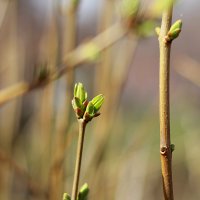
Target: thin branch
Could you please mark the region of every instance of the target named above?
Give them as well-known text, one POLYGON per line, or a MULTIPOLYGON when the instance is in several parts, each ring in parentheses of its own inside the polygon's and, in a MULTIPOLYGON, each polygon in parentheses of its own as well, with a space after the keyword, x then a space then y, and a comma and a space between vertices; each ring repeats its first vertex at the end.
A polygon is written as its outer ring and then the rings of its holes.
POLYGON ((171 42, 166 42, 165 38, 171 26, 172 12, 172 6, 170 6, 167 10, 163 12, 162 20, 161 29, 159 37, 160 55, 160 110, 160 144, 161 164, 163 184, 164 196, 165 200, 174 200, 173 193, 172 175, 171 162, 172 158, 170 138, 170 104, 169 100, 170 90, 169 86, 170 78, 170 56, 171 42))
MULTIPOLYGON (((46 85, 58 79, 64 75, 64 74, 70 70, 80 66, 80 64, 84 63, 89 61, 88 55, 83 53, 88 43, 85 44, 81 45, 64 57, 64 60, 62 65, 58 67, 57 66, 58 70, 53 72, 49 75, 49 77, 42 81, 35 81, 32 83, 21 82, 7 88, 1 90, 0 93, 0 106, 4 104, 17 97, 23 96, 24 95, 31 91, 46 85)), ((97 46, 98 49, 100 53, 101 52, 105 49, 109 47, 125 36, 128 30, 124 30, 121 26, 121 24, 117 23, 102 33, 101 33, 89 42, 97 46)))
POLYGON ((81 166, 82 155, 83 151, 83 146, 84 140, 85 130, 87 123, 83 120, 79 120, 79 134, 77 150, 76 161, 74 177, 72 192, 72 200, 76 200, 77 198, 79 182, 81 166))

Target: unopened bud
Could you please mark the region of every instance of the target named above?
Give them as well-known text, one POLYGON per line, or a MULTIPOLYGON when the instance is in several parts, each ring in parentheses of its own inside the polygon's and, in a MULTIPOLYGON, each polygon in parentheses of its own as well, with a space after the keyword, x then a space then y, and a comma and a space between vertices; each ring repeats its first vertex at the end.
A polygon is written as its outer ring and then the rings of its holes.
POLYGON ((84 109, 85 109, 83 104, 81 102, 79 98, 78 97, 74 97, 72 101, 72 106, 74 110, 77 117, 80 118, 82 117, 84 113, 84 109))
POLYGON ((87 183, 85 183, 81 188, 79 192, 77 200, 86 200, 87 197, 89 192, 89 188, 87 183))
POLYGON ((86 92, 82 83, 77 83, 76 85, 75 83, 74 92, 74 97, 78 97, 82 103, 87 99, 87 92, 86 92))
POLYGON ((83 118, 85 119, 83 120, 90 121, 91 121, 94 116, 94 106, 92 102, 89 102, 86 108, 85 113, 83 118))
POLYGON ((171 149, 171 151, 172 153, 175 149, 175 145, 173 144, 170 145, 171 149))
POLYGON ((167 42, 168 41, 171 41, 178 37, 181 31, 182 25, 182 21, 181 20, 177 20, 171 27, 166 37, 167 42))
POLYGON ((101 94, 97 95, 97 96, 93 98, 91 102, 93 103, 94 107, 94 111, 96 114, 97 110, 98 112, 101 107, 104 101, 104 96, 101 94))
POLYGON ((65 193, 63 195, 63 200, 71 200, 71 196, 70 198, 69 194, 65 193))

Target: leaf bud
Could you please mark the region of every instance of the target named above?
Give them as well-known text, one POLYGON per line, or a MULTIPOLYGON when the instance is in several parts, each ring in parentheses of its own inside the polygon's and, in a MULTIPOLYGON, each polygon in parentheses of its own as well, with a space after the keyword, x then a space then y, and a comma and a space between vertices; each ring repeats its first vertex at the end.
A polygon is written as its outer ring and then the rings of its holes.
POLYGON ((94 111, 96 114, 97 110, 98 112, 101 107, 104 101, 104 96, 101 94, 98 95, 91 100, 93 101, 91 101, 94 106, 94 111))
POLYGON ((170 42, 179 36, 180 33, 182 28, 182 21, 181 20, 177 20, 171 27, 166 37, 166 39, 169 43, 170 42))
POLYGON ((63 195, 63 200, 71 200, 71 196, 70 198, 69 194, 65 193, 63 195))
POLYGON ((77 200, 86 200, 87 197, 89 192, 89 188, 87 183, 85 183, 80 189, 80 191, 79 191, 77 200))

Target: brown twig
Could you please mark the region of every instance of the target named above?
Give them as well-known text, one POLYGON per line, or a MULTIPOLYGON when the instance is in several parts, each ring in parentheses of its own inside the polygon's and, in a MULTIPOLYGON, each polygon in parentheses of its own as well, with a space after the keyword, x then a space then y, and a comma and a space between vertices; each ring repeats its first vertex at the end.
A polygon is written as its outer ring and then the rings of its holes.
MULTIPOLYGON (((57 68, 59 69, 55 71, 50 74, 45 80, 41 81, 35 81, 31 83, 21 82, 7 88, 1 90, 0 93, 0 106, 4 104, 17 97, 18 97, 22 96, 35 89, 39 88, 56 80, 63 76, 66 72, 79 66, 83 63, 86 62, 90 61, 88 57, 88 55, 83 53, 85 50, 87 43, 82 45, 81 45, 77 48, 67 55, 65 57, 62 65, 57 68)), ((122 28, 121 24, 117 23, 95 37, 95 38, 90 41, 90 43, 95 44, 99 51, 100 52, 112 45, 126 35, 127 31, 122 28)))
POLYGON ((172 200, 174 199, 173 194, 172 173, 171 164, 172 157, 170 137, 170 104, 169 100, 170 90, 169 86, 170 76, 170 56, 171 42, 166 42, 165 38, 171 26, 172 14, 172 6, 170 6, 167 10, 163 12, 162 19, 161 30, 159 36, 160 58, 160 84, 159 82, 160 90, 160 146, 161 164, 163 184, 164 196, 165 200, 172 200))
POLYGON ((84 138, 86 125, 88 125, 86 124, 88 123, 83 120, 79 120, 79 134, 77 150, 76 161, 74 176, 72 192, 72 200, 76 200, 77 198, 79 182, 81 166, 82 155, 83 151, 84 138))

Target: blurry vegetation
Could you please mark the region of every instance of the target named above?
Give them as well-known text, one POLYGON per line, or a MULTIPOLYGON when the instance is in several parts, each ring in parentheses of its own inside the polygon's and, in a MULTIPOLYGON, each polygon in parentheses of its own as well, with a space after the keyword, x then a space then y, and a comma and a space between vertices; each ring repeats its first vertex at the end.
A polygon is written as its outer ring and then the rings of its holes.
MULTIPOLYGON (((75 82, 82 82, 88 89, 88 96, 93 96, 97 94, 104 94, 105 101, 101 111, 101 117, 88 124, 84 144, 84 155, 82 161, 78 198, 92 200, 154 200, 163 198, 161 171, 160 167, 158 93, 158 76, 159 50, 157 36, 154 32, 156 26, 160 26, 161 14, 175 1, 167 0, 138 1, 134 0, 101 0, 97 1, 83 0, 42 1, 26 0, 2 0, 0 4, 0 131, 0 200, 29 200, 62 200, 69 200, 71 195, 66 194, 72 190, 78 134, 77 120, 71 105, 75 82)), ((199 83, 200 64, 197 43, 199 29, 191 30, 198 27, 188 22, 187 18, 192 19, 191 10, 197 8, 188 6, 194 4, 193 0, 184 4, 184 0, 179 0, 175 5, 175 9, 173 22, 177 22, 168 33, 166 41, 170 42, 179 35, 181 26, 179 19, 183 17, 184 24, 182 32, 179 38, 173 42, 171 61, 171 140, 175 147, 172 166, 175 199, 187 200, 200 199, 200 194, 198 186, 200 182, 199 157, 199 110, 200 102, 199 83), (187 7, 188 12, 183 13, 183 8, 187 7), (183 55, 183 48, 189 50, 183 55)), ((94 107, 87 110, 91 116, 95 115, 94 107)), ((161 30, 157 28, 157 35, 161 30)))

